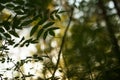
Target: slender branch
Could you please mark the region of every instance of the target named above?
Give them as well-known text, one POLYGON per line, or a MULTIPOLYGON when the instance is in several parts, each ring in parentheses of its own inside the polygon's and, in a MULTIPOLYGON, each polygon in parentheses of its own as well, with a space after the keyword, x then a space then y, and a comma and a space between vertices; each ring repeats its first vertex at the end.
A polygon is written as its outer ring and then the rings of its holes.
MULTIPOLYGON (((51 79, 52 77, 52 80, 54 80, 54 77, 59 64, 60 60, 61 53, 64 45, 66 36, 71 23, 74 9, 75 8, 71 7, 71 14, 69 18, 69 21, 67 25, 63 36, 62 41, 59 52, 58 53, 58 57, 57 62, 54 69, 51 79)), ((75 2, 74 1, 74 3, 75 3, 75 2)))

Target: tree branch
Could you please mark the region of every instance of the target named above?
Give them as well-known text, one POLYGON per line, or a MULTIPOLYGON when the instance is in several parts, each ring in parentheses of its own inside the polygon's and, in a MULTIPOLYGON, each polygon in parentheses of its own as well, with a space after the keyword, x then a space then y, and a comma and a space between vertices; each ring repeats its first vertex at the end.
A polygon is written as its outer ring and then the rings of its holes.
MULTIPOLYGON (((60 60, 61 53, 64 45, 66 36, 71 23, 74 10, 74 7, 71 7, 71 14, 69 18, 69 21, 67 25, 63 36, 62 41, 59 52, 58 53, 58 57, 57 62, 54 69, 51 79, 52 77, 52 80, 54 80, 54 77, 59 64, 60 60)), ((75 0, 75 1, 76 1, 77 0, 75 0)), ((75 2, 74 1, 74 3, 75 3, 75 2)))

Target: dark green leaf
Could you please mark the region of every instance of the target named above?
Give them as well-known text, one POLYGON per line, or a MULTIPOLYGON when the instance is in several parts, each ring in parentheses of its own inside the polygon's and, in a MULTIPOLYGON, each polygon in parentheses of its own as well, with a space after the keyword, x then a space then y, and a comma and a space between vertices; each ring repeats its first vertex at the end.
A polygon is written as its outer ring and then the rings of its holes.
POLYGON ((9 45, 13 45, 15 43, 14 40, 8 40, 9 44, 9 45))
POLYGON ((65 11, 60 11, 57 13, 63 13, 67 11, 65 11))
POLYGON ((58 9, 53 11, 52 11, 50 15, 53 15, 55 12, 55 14, 60 10, 58 9))
POLYGON ((2 36, 0 34, 0 40, 2 40, 2 36))
POLYGON ((39 25, 37 25, 39 24, 35 25, 32 29, 30 33, 30 37, 31 36, 35 33, 38 28, 39 25))
POLYGON ((7 38, 11 38, 10 34, 6 33, 4 33, 4 36, 7 38))
POLYGON ((47 30, 49 31, 59 29, 59 27, 52 27, 47 30))
POLYGON ((31 41, 32 44, 37 43, 38 43, 37 39, 31 41))
POLYGON ((39 39, 39 38, 42 34, 44 31, 43 27, 42 29, 40 29, 37 35, 37 39, 39 39))
POLYGON ((27 20, 29 21, 24 21, 21 25, 21 26, 25 26, 33 22, 33 20, 27 20))
POLYGON ((23 36, 19 43, 21 43, 25 38, 23 36))
POLYGON ((14 4, 7 4, 6 6, 9 8, 14 8, 15 7, 14 4))
POLYGON ((2 33, 6 31, 2 28, 0 28, 0 32, 2 33))
POLYGON ((11 30, 10 32, 9 30, 9 33, 16 37, 20 37, 19 36, 16 32, 11 30))
POLYGON ((55 20, 54 15, 50 15, 50 19, 55 20))
POLYGON ((16 13, 20 15, 23 15, 24 14, 23 10, 15 10, 16 13))
POLYGON ((18 43, 13 46, 16 47, 20 44, 18 43))
POLYGON ((8 30, 10 29, 10 22, 6 21, 4 21, 3 24, 5 29, 8 30))
POLYGON ((40 20, 38 24, 41 25, 48 19, 43 19, 41 20, 40 20))
POLYGON ((61 20, 60 16, 58 15, 54 15, 58 18, 57 19, 61 20))
POLYGON ((51 22, 47 23, 47 24, 43 26, 43 28, 47 28, 53 25, 55 22, 51 22))
POLYGON ((43 36, 44 41, 45 40, 48 34, 48 31, 46 31, 43 36))
POLYGON ((50 32, 49 30, 49 33, 51 36, 55 36, 55 32, 51 30, 50 32))

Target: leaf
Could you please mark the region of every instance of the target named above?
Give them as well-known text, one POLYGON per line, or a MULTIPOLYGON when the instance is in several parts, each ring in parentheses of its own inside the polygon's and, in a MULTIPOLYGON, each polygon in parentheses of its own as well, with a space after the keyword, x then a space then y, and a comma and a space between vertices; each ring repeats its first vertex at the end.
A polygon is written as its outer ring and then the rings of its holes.
POLYGON ((55 32, 51 30, 50 32, 49 30, 49 33, 51 36, 55 36, 55 32))
POLYGON ((4 33, 4 36, 7 38, 11 38, 10 34, 6 33, 4 33))
POLYGON ((0 40, 2 40, 2 36, 0 34, 0 40))
POLYGON ((47 23, 47 24, 42 27, 45 28, 46 28, 53 25, 55 22, 51 22, 47 23))
POLYGON ((7 4, 6 7, 13 8, 15 7, 14 4, 7 4))
POLYGON ((43 36, 44 41, 45 40, 48 34, 48 31, 46 31, 43 36))
POLYGON ((13 20, 13 22, 12 29, 16 29, 14 28, 18 29, 18 27, 21 22, 21 20, 16 18, 16 16, 13 20))
POLYGON ((21 26, 25 26, 33 22, 33 20, 27 20, 29 21, 24 21, 21 25, 21 26))
POLYGON ((9 30, 10 28, 10 22, 6 21, 3 21, 3 25, 6 30, 9 30))
POLYGON ((39 24, 35 25, 32 29, 30 33, 30 37, 31 36, 35 33, 38 28, 39 25, 37 25, 39 24))
POLYGON ((39 38, 43 32, 44 31, 43 27, 42 29, 40 29, 37 35, 37 39, 39 39, 39 38))
POLYGON ((11 31, 8 32, 14 36, 19 38, 19 36, 16 32, 11 30, 11 31))
POLYGON ((18 10, 14 10, 17 14, 22 15, 24 14, 23 10, 19 9, 18 10))
POLYGON ((22 39, 18 42, 20 43, 25 39, 23 36, 22 39))
POLYGON ((14 45, 14 48, 18 46, 20 44, 18 43, 14 45))
POLYGON ((54 15, 58 18, 57 19, 61 20, 60 16, 58 15, 54 15))
POLYGON ((2 33, 6 31, 2 28, 0 28, 0 32, 2 33))
POLYGON ((60 11, 57 13, 64 13, 68 11, 66 11, 60 11))
POLYGON ((55 20, 54 15, 50 15, 50 19, 55 20))
POLYGON ((40 20, 38 24, 41 25, 48 19, 43 19, 41 20, 40 20))
POLYGON ((57 10, 53 10, 50 14, 51 15, 55 13, 56 14, 59 10, 58 8, 57 10))
POLYGON ((37 39, 34 40, 30 42, 33 43, 31 44, 38 43, 37 39))
POLYGON ((52 27, 47 30, 49 31, 59 29, 59 27, 52 27))

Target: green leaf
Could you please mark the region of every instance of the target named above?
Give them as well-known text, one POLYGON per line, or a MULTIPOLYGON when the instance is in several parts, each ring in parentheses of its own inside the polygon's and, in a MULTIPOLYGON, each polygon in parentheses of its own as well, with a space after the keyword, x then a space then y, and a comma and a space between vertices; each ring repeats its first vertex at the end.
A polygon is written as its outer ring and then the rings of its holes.
POLYGON ((43 28, 41 29, 40 29, 37 35, 37 39, 39 39, 39 38, 42 34, 44 30, 43 28))
POLYGON ((22 15, 24 14, 23 10, 19 10, 21 9, 17 10, 14 10, 17 14, 22 15))
POLYGON ((32 44, 37 43, 38 43, 37 39, 31 41, 32 44))
POLYGON ((6 7, 13 8, 15 7, 14 4, 7 4, 6 7))
POLYGON ((44 41, 45 40, 48 34, 48 31, 46 31, 43 36, 44 41))
POLYGON ((0 32, 2 33, 6 31, 2 28, 0 28, 0 32))
POLYGON ((10 34, 6 33, 4 33, 4 36, 7 38, 11 38, 10 34))
POLYGON ((2 40, 2 36, 0 34, 0 40, 2 40))
POLYGON ((55 32, 51 30, 50 32, 49 30, 49 33, 51 36, 55 36, 55 32))
POLYGON ((24 21, 21 25, 21 26, 25 26, 33 22, 33 20, 27 20, 29 21, 24 21))
POLYGON ((64 13, 68 11, 66 11, 60 11, 57 13, 64 13))
POLYGON ((58 8, 57 10, 54 10, 49 14, 52 15, 55 13, 56 14, 59 10, 58 8))
POLYGON ((20 43, 25 39, 23 36, 22 39, 18 42, 20 43))
POLYGON ((30 37, 31 36, 35 33, 38 28, 39 25, 37 25, 39 24, 35 25, 32 29, 30 33, 30 37))
POLYGON ((47 28, 53 25, 55 22, 51 22, 47 23, 47 24, 43 26, 43 28, 47 28))
POLYGON ((10 32, 9 30, 9 33, 16 37, 20 37, 19 36, 16 32, 11 30, 10 32))
POLYGON ((50 15, 50 19, 55 20, 54 15, 50 15))
POLYGON ((41 20, 40 20, 38 24, 41 25, 48 19, 43 19, 41 20))
POLYGON ((52 27, 47 30, 49 31, 59 29, 59 27, 52 27))
POLYGON ((14 48, 18 46, 20 44, 18 43, 14 45, 14 48))
POLYGON ((6 30, 9 30, 10 28, 10 22, 6 21, 5 22, 4 20, 3 25, 6 30))
POLYGON ((60 16, 56 14, 55 17, 56 15, 57 19, 61 20, 60 16))

